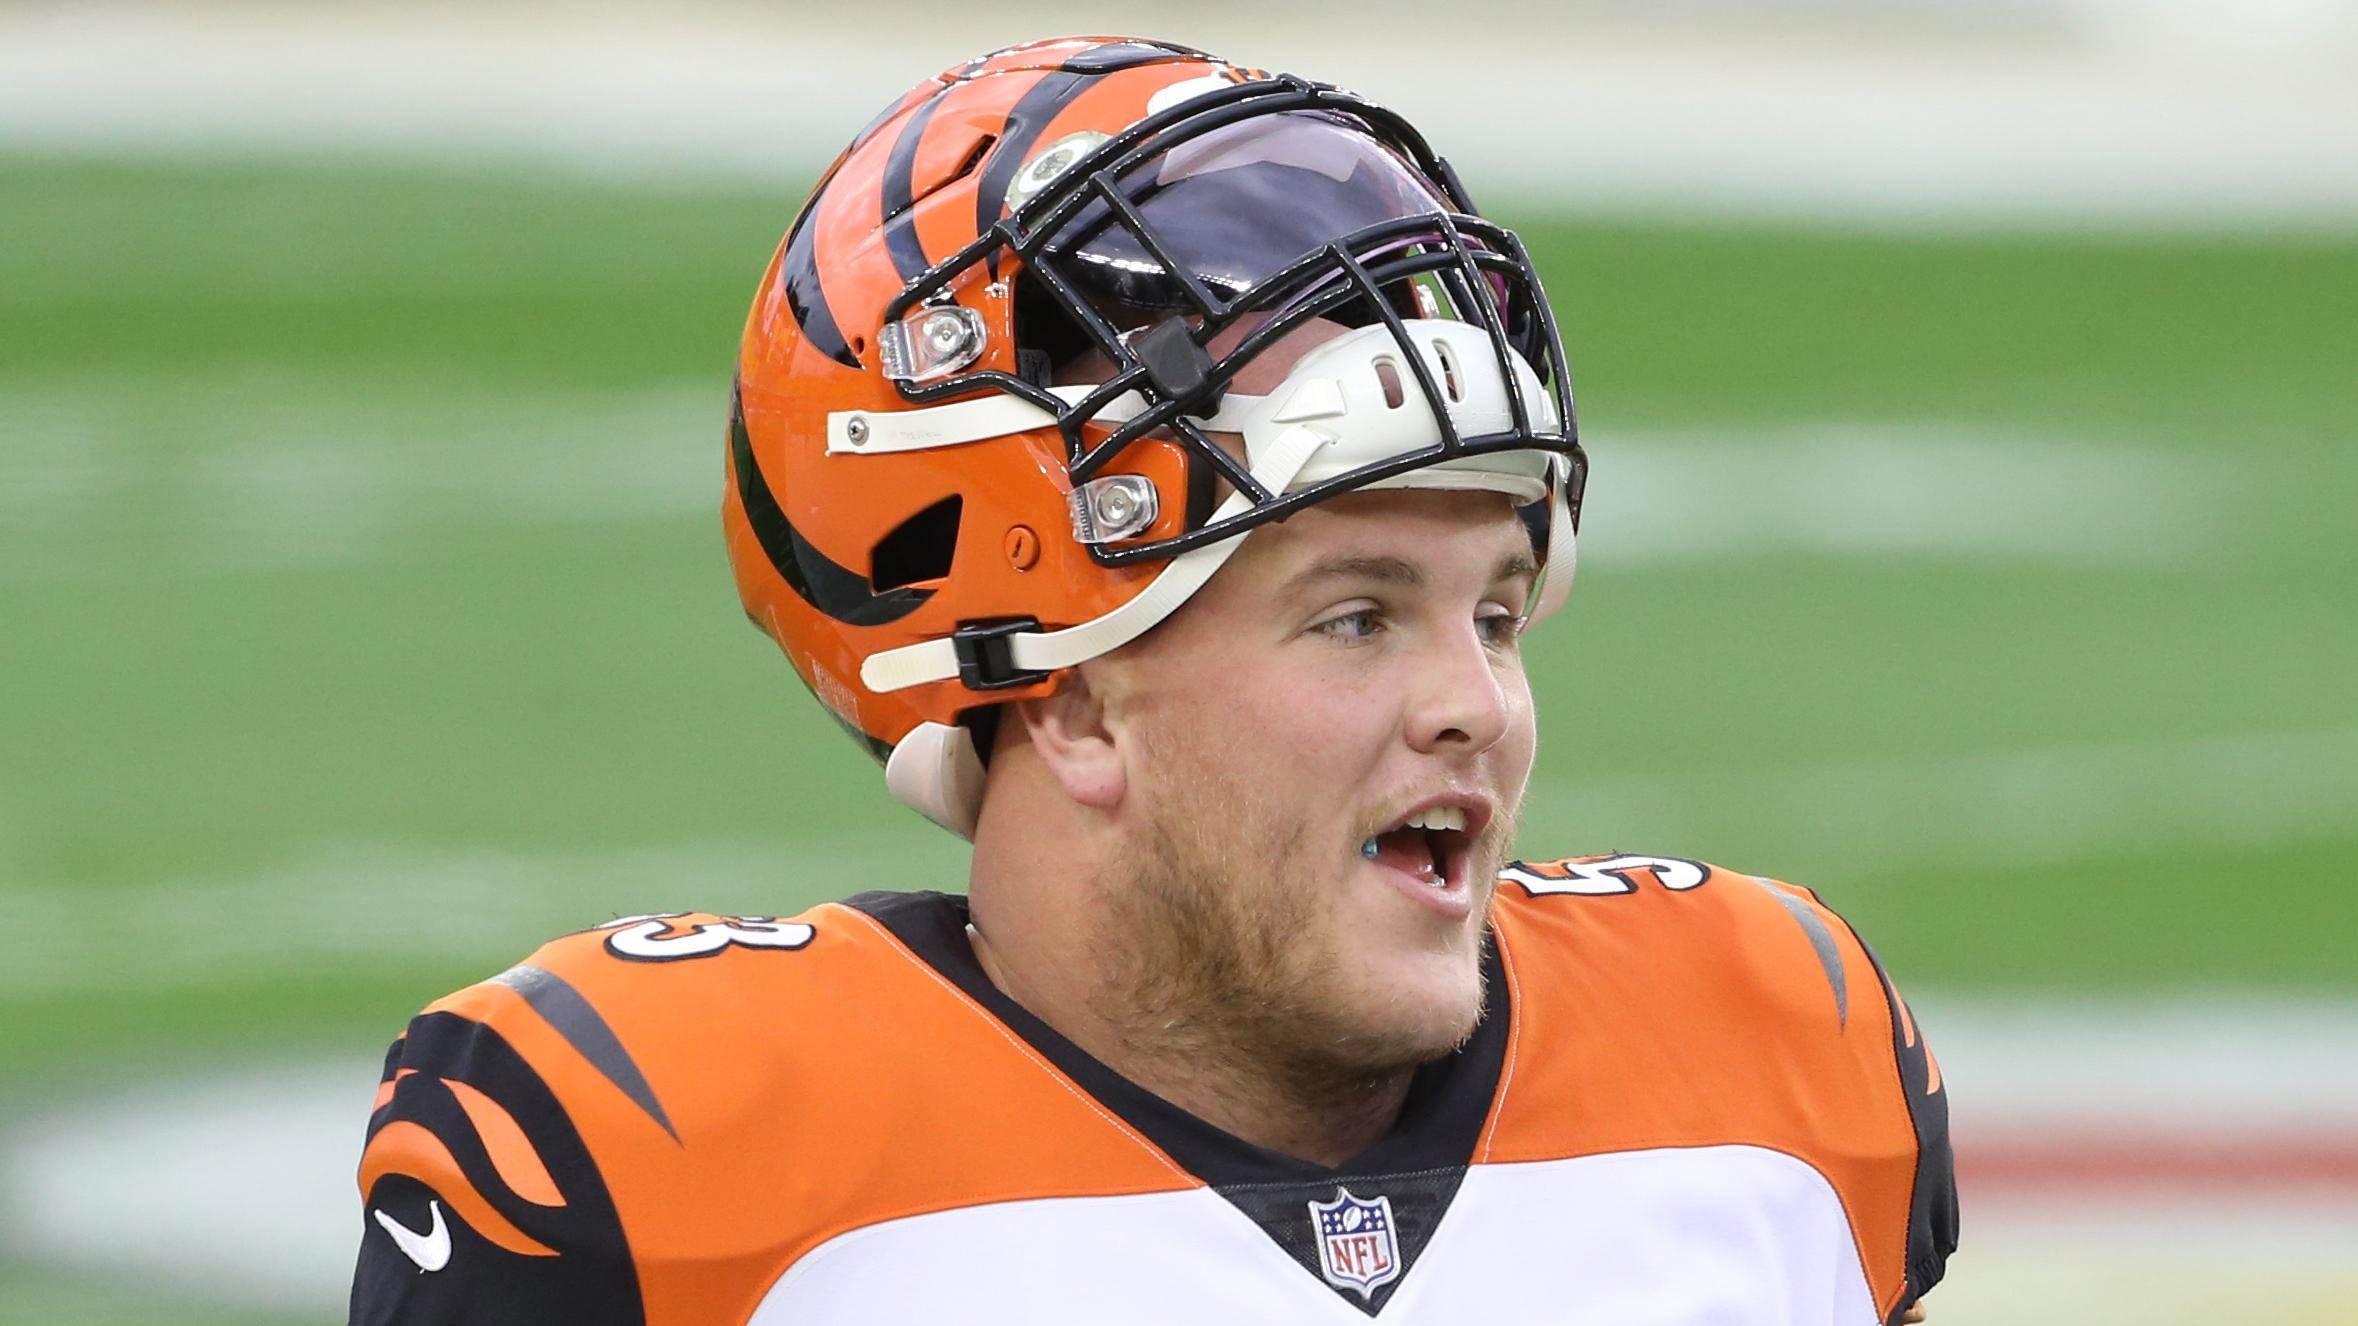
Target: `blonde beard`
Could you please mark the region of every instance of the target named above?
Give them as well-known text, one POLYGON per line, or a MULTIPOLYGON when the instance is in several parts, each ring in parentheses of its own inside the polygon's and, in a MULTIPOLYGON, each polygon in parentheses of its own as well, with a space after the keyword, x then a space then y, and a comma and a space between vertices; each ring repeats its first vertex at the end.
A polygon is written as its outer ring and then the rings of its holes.
MULTIPOLYGON (((1320 881, 1304 860, 1302 828, 1281 818, 1284 807, 1242 803, 1215 771, 1168 759, 1186 744, 1157 743, 1155 812, 1131 858, 1138 863, 1129 879, 1109 886, 1090 939, 1096 977, 1128 1053, 1144 1061, 1188 1064, 1193 1072, 1237 1084, 1256 1083, 1301 1104, 1346 1098, 1452 1052, 1472 1034, 1486 1001, 1478 957, 1473 1005, 1436 1027, 1432 1010, 1407 1007, 1401 995, 1348 998, 1364 991, 1324 942, 1333 929, 1319 915, 1333 881, 1320 881)), ((1512 833, 1485 834, 1484 865, 1512 833)))

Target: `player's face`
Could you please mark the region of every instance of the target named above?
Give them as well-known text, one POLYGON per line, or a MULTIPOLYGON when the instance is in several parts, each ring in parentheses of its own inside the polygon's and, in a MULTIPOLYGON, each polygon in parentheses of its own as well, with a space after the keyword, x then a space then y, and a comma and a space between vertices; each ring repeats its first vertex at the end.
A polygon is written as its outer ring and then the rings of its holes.
POLYGON ((1516 638, 1533 575, 1531 540, 1502 494, 1390 490, 1346 495, 1256 531, 1196 598, 1149 637, 1109 661, 1129 752, 1138 878, 1114 897, 1109 948, 1135 962, 1134 983, 1161 1013, 1223 1027, 1220 1038, 1308 1068, 1372 1071, 1443 1055, 1472 1030, 1482 1006, 1480 955, 1490 897, 1534 757, 1534 713, 1516 638))

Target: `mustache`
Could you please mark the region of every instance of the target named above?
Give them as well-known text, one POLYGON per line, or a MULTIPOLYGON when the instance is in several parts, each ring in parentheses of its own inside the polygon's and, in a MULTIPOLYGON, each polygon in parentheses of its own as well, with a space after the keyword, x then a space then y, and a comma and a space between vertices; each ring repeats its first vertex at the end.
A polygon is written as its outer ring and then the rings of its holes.
POLYGON ((1493 808, 1492 816, 1475 840, 1474 847, 1479 851, 1494 848, 1501 850, 1511 848, 1519 832, 1527 795, 1527 789, 1525 794, 1510 799, 1502 795, 1484 795, 1493 808))
POLYGON ((1512 800, 1501 798, 1494 802, 1497 808, 1490 822, 1473 845, 1473 862, 1482 868, 1478 885, 1494 888, 1499 870, 1513 857, 1515 844, 1518 839, 1527 799, 1527 793, 1512 800))

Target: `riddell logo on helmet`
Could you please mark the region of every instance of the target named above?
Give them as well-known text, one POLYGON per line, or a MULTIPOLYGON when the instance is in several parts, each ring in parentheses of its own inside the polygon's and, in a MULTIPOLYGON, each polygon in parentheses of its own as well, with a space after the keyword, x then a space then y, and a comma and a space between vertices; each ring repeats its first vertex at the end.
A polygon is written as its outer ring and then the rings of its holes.
POLYGON ((858 719, 858 700, 855 692, 839 678, 823 666, 813 665, 811 688, 822 704, 846 721, 857 724, 858 719))

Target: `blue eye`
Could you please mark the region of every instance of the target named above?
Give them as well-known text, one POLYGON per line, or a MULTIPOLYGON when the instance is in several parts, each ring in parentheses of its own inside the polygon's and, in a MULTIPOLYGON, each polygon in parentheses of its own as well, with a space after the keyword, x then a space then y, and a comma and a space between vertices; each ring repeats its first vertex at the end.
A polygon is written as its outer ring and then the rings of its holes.
POLYGON ((1320 622, 1313 630, 1317 633, 1340 639, 1356 641, 1372 638, 1380 629, 1380 610, 1371 607, 1357 610, 1320 622))
POLYGON ((1477 618, 1477 625, 1487 643, 1495 647, 1511 647, 1515 645, 1528 624, 1528 617, 1510 613, 1500 613, 1477 618))

